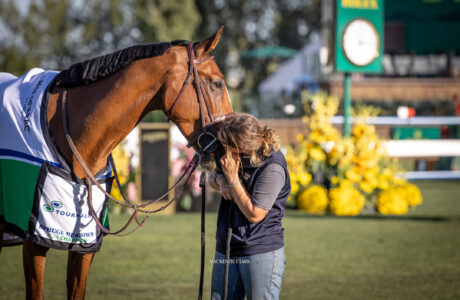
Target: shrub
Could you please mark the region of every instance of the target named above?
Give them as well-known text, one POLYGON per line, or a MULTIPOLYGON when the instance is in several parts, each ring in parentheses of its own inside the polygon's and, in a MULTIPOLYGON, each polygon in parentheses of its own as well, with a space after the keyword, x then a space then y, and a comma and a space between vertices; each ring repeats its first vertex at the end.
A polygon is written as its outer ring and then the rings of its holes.
POLYGON ((298 197, 297 203, 299 209, 313 214, 321 214, 325 213, 328 206, 328 201, 327 190, 323 187, 316 185, 312 185, 300 193, 298 197))

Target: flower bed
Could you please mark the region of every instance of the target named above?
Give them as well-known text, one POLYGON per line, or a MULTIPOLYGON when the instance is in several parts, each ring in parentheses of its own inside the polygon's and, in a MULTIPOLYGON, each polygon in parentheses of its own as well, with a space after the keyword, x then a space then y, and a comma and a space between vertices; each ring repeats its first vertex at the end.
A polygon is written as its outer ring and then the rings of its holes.
POLYGON ((364 210, 372 212, 377 211, 383 214, 405 214, 409 208, 419 205, 422 201, 422 197, 417 187, 396 174, 403 171, 398 164, 397 160, 386 155, 383 145, 376 133, 374 126, 365 122, 370 118, 377 116, 379 110, 371 106, 358 105, 351 110, 354 118, 350 137, 344 137, 332 126, 331 119, 337 112, 339 104, 339 98, 322 93, 302 95, 306 115, 303 120, 309 128, 308 136, 298 135, 300 145, 296 147, 288 147, 286 157, 290 172, 292 189, 288 204, 301 210, 315 214, 331 213, 337 215, 351 216, 360 214, 364 210))

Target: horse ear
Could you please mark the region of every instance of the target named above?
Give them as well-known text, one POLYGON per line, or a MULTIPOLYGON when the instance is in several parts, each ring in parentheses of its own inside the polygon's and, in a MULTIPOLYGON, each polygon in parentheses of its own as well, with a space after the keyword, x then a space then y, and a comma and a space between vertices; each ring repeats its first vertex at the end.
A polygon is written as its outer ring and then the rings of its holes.
POLYGON ((196 57, 201 57, 207 54, 216 48, 222 34, 222 33, 224 26, 220 26, 216 33, 207 39, 199 42, 197 46, 196 47, 196 57))

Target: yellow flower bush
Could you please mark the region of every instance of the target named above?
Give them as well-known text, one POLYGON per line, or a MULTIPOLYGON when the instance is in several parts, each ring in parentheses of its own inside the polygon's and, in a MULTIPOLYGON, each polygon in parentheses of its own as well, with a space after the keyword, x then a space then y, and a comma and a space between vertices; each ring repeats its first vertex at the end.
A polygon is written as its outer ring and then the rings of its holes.
POLYGON ((398 215, 407 213, 408 209, 408 203, 404 197, 404 191, 400 186, 395 188, 391 188, 380 193, 378 197, 377 204, 377 209, 380 213, 385 214, 394 214, 398 215))
POLYGON ((307 186, 311 181, 312 177, 310 173, 305 172, 298 174, 298 180, 301 186, 307 186))
MULTIPOLYGON (((130 160, 126 153, 121 144, 112 151, 112 155, 114 160, 121 185, 124 186, 128 181, 130 174, 130 170, 129 168, 130 164, 130 160)), ((114 182, 113 187, 111 191, 111 195, 118 200, 123 200, 120 190, 116 186, 115 179, 114 182)))
POLYGON ((322 187, 317 185, 313 185, 300 193, 298 197, 297 203, 299 209, 313 214, 321 214, 325 213, 328 205, 328 201, 327 190, 322 187))
POLYGON ((422 197, 421 193, 417 186, 413 184, 408 183, 404 183, 400 188, 404 198, 408 204, 409 206, 413 207, 421 204, 423 200, 422 197))
POLYGON ((291 178, 291 195, 288 201, 290 205, 311 213, 319 213, 327 211, 337 215, 357 215, 366 207, 377 210, 383 214, 399 214, 407 212, 407 207, 419 205, 422 201, 421 193, 415 185, 407 183, 405 179, 396 175, 402 172, 396 159, 392 159, 386 155, 384 147, 376 132, 375 127, 369 124, 369 120, 377 116, 380 110, 371 106, 357 105, 351 110, 354 120, 351 130, 351 136, 346 138, 341 136, 333 126, 331 120, 338 110, 339 102, 338 98, 320 92, 316 94, 303 94, 303 101, 306 114, 302 119, 308 126, 309 132, 306 136, 299 134, 296 139, 301 143, 296 147, 287 148, 286 158, 291 178), (326 197, 328 204, 324 204, 324 198, 311 200, 313 193, 325 188, 329 191, 326 197))
POLYGON ((329 191, 330 206, 330 210, 333 214, 341 216, 354 216, 359 214, 363 208, 365 203, 365 197, 349 182, 345 181, 337 187, 333 188, 329 191))
POLYGON ((345 177, 351 181, 355 183, 359 183, 360 182, 362 177, 360 173, 361 173, 357 166, 353 166, 345 172, 345 177))
POLYGON ((422 203, 422 196, 417 186, 406 182, 402 185, 395 187, 390 188, 382 192, 379 196, 377 202, 377 209, 380 213, 385 214, 404 214, 408 211, 409 207, 413 207, 422 203))
POLYGON ((296 139, 301 143, 297 148, 288 147, 286 158, 290 170, 291 182, 291 196, 288 202, 291 203, 295 201, 297 194, 303 191, 310 184, 315 181, 314 176, 327 172, 327 167, 328 153, 331 143, 333 144, 339 139, 339 134, 335 128, 331 125, 331 119, 337 111, 339 100, 337 97, 328 96, 323 93, 308 95, 312 98, 309 102, 311 105, 310 110, 315 111, 309 117, 305 116, 302 121, 309 124, 310 132, 306 137, 300 134, 296 139))
POLYGON ((322 162, 325 160, 326 156, 323 150, 318 146, 314 146, 310 149, 309 154, 310 158, 318 162, 322 162))

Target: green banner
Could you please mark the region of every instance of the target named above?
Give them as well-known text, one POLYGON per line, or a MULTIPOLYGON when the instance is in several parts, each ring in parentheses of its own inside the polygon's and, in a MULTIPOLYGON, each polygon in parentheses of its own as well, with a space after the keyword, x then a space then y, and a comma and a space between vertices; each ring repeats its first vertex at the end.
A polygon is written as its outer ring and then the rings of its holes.
POLYGON ((441 139, 441 127, 394 127, 392 131, 392 139, 398 140, 411 139, 441 139))

